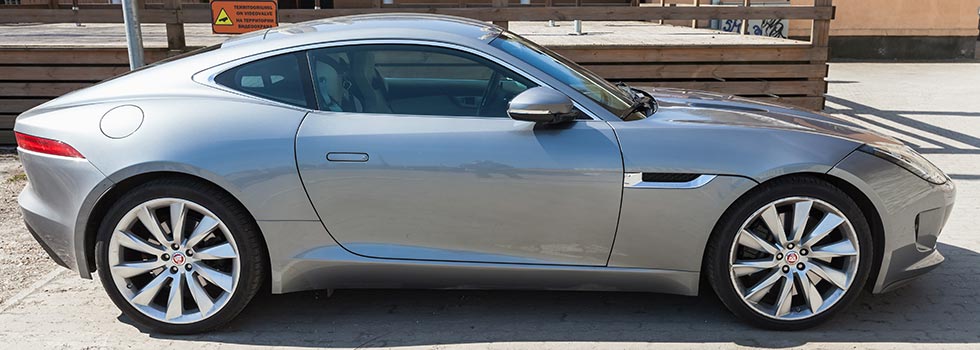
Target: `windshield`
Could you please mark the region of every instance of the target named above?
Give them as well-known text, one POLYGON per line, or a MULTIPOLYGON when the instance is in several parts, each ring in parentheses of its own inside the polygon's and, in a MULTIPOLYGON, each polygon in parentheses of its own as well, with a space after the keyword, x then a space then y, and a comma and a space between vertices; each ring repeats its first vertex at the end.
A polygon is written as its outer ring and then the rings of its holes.
POLYGON ((617 116, 621 116, 631 109, 633 99, 631 95, 591 72, 549 50, 512 33, 505 31, 489 44, 522 60, 566 84, 602 106, 617 116))

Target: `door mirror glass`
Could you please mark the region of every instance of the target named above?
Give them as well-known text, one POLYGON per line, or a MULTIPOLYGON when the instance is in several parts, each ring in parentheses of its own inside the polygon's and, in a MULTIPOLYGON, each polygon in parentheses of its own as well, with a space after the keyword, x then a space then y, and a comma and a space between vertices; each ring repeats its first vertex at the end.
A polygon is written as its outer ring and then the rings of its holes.
POLYGON ((537 87, 526 90, 514 97, 509 103, 508 113, 511 118, 515 120, 528 121, 538 123, 559 123, 574 120, 575 118, 573 111, 574 106, 569 97, 555 90, 545 87, 537 87))

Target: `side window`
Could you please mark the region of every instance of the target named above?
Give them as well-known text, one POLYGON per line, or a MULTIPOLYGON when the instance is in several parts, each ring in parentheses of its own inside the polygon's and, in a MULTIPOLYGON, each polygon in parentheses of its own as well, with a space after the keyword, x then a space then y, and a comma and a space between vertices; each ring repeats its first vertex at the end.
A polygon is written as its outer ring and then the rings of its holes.
POLYGON ((306 68, 305 55, 290 53, 258 60, 233 68, 218 75, 215 79, 217 83, 241 92, 276 101, 306 108, 316 108, 312 97, 311 84, 306 68))
POLYGON ((450 49, 417 45, 357 45, 348 47, 327 48, 310 51, 309 59, 320 110, 351 112, 418 115, 459 116, 474 116, 507 118, 506 108, 513 97, 536 84, 494 63, 472 54, 450 49))

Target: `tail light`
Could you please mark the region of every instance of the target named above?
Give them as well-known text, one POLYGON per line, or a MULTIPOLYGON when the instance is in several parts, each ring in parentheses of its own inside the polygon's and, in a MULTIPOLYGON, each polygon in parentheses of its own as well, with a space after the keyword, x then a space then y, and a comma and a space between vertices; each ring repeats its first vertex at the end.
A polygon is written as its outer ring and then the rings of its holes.
POLYGON ((30 151, 45 154, 72 158, 76 158, 85 159, 78 151, 71 146, 63 142, 55 140, 38 137, 17 132, 15 132, 15 137, 19 148, 30 151))

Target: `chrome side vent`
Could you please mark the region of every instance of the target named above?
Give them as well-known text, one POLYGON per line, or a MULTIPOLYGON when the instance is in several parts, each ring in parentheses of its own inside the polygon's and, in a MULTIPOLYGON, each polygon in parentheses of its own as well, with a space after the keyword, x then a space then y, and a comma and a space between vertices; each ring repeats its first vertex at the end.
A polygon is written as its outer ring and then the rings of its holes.
POLYGON ((624 173, 624 187, 629 188, 668 189, 694 189, 702 187, 712 181, 717 175, 699 174, 675 173, 624 173))

